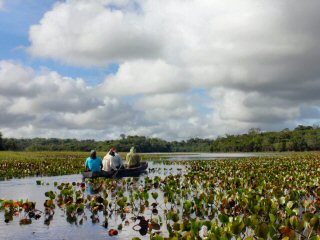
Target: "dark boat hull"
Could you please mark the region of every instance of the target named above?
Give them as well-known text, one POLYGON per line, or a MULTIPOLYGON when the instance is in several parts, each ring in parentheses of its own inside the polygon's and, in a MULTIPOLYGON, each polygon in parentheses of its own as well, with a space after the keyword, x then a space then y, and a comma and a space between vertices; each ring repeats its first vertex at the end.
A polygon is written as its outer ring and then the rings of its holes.
POLYGON ((82 172, 83 178, 95 178, 99 177, 112 178, 131 177, 138 176, 142 173, 145 172, 148 166, 148 163, 146 162, 141 162, 140 166, 138 167, 132 168, 128 168, 120 169, 116 171, 112 171, 90 172, 82 172))

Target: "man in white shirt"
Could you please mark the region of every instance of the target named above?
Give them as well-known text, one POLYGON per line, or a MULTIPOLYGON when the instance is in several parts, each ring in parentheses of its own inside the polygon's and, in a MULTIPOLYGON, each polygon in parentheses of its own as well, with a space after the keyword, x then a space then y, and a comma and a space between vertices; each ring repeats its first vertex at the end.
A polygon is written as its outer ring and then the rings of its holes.
POLYGON ((109 151, 104 157, 102 163, 103 167, 102 168, 103 171, 111 171, 111 162, 113 157, 110 153, 112 152, 109 151))
POLYGON ((118 151, 114 148, 111 148, 107 155, 103 158, 103 163, 102 161, 103 166, 102 170, 105 171, 118 170, 123 164, 121 157, 117 152, 118 151))

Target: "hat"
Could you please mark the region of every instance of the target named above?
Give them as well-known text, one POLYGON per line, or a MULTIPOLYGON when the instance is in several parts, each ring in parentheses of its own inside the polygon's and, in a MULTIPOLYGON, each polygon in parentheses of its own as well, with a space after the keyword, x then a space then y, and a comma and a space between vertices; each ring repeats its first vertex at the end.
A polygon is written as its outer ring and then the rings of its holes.
POLYGON ((96 153, 96 150, 91 150, 91 154, 94 153, 96 153))
POLYGON ((116 152, 116 148, 111 148, 110 151, 112 152, 116 152))

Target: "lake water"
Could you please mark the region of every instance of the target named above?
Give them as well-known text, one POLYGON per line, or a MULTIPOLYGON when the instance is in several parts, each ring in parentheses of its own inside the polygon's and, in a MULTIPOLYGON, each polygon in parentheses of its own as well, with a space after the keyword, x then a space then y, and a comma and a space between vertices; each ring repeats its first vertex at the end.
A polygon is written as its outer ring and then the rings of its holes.
MULTIPOLYGON (((117 229, 118 224, 121 223, 121 219, 117 216, 109 220, 109 225, 107 229, 102 226, 102 222, 93 224, 90 218, 90 212, 86 210, 87 220, 81 225, 70 224, 66 220, 66 215, 63 210, 56 206, 55 210, 55 214, 49 226, 44 224, 44 216, 37 220, 32 219, 32 224, 28 225, 19 225, 20 217, 14 217, 13 221, 7 224, 4 221, 4 211, 0 212, 0 239, 53 239, 112 239, 131 239, 136 236, 142 239, 150 239, 149 235, 142 236, 136 231, 132 230, 132 225, 127 227, 123 227, 118 236, 110 237, 108 233, 109 229, 113 228, 117 229)), ((82 174, 48 177, 33 177, 21 179, 14 179, 7 181, 0 181, 0 199, 17 200, 27 200, 36 202, 36 209, 44 210, 43 204, 47 198, 45 196, 45 192, 52 190, 58 192, 57 188, 54 186, 54 182, 63 183, 82 182, 82 174), (44 185, 36 185, 37 180, 43 181, 44 185)), ((155 171, 140 175, 141 182, 148 174, 149 178, 155 175, 165 176, 171 174, 175 174, 179 172, 183 166, 175 165, 165 165, 158 163, 149 162, 149 168, 155 171)), ((88 186, 85 193, 93 195, 88 186)), ((100 219, 104 218, 101 214, 100 219)))
MULTIPOLYGON (((88 218, 82 225, 78 225, 67 223, 64 211, 56 207, 53 219, 49 225, 45 225, 43 216, 37 220, 32 219, 32 224, 28 225, 19 225, 20 217, 14 217, 13 221, 7 224, 4 221, 4 212, 0 212, 0 239, 85 239, 90 238, 91 240, 98 239, 132 239, 132 237, 139 237, 142 239, 151 239, 149 234, 142 236, 137 231, 132 230, 132 226, 123 227, 118 236, 110 237, 107 231, 111 228, 116 228, 121 221, 116 217, 111 220, 107 229, 102 226, 102 222, 94 224, 90 221, 89 213, 88 218)), ((70 182, 82 182, 82 175, 73 175, 49 177, 33 177, 21 179, 14 179, 7 181, 0 181, 0 199, 11 199, 16 201, 21 199, 36 202, 36 209, 43 211, 44 207, 43 204, 47 198, 45 196, 45 192, 52 190, 53 191, 58 191, 54 186, 54 182, 63 183, 70 182), (42 185, 37 185, 35 180, 41 180, 45 183, 42 185)), ((175 154, 168 158, 174 161, 177 160, 202 160, 228 158, 238 158, 254 156, 259 156, 259 154, 245 153, 231 153, 226 154, 208 153, 196 153, 194 154, 183 154, 179 155, 175 154)), ((151 178, 155 175, 164 176, 181 172, 184 167, 179 165, 164 165, 160 163, 149 162, 149 169, 156 169, 156 171, 147 173, 151 178)), ((142 182, 146 175, 139 176, 142 182)), ((91 191, 88 187, 86 191, 91 191)))
POLYGON ((184 154, 176 154, 178 155, 172 154, 172 156, 169 155, 168 159, 171 160, 207 160, 220 159, 224 159, 229 158, 227 159, 238 158, 250 157, 263 156, 270 156, 270 153, 188 153, 184 154))

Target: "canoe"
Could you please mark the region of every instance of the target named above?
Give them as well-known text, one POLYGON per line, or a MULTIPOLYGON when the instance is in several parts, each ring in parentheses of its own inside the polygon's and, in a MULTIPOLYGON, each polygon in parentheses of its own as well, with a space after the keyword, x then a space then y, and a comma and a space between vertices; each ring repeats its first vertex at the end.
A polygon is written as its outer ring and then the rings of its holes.
POLYGON ((120 169, 116 171, 110 171, 92 172, 90 171, 82 173, 84 179, 85 178, 93 178, 102 177, 109 178, 113 178, 130 177, 139 176, 141 173, 146 172, 147 166, 148 168, 148 163, 146 162, 142 162, 141 161, 140 166, 132 168, 126 168, 120 169))

